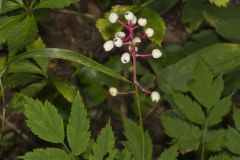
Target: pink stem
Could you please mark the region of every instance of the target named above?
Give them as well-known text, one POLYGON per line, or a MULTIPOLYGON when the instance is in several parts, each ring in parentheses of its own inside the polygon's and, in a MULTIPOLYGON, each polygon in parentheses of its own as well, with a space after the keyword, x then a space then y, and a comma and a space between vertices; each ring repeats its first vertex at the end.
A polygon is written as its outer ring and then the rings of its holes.
POLYGON ((122 21, 118 19, 117 22, 123 26, 128 29, 130 28, 130 26, 126 24, 122 21))
POLYGON ((117 92, 118 95, 123 95, 134 94, 136 92, 134 91, 130 91, 128 92, 117 92))
POLYGON ((144 34, 140 36, 140 39, 144 39, 147 38, 147 34, 144 34))
POLYGON ((152 54, 136 54, 136 57, 141 57, 145 58, 152 57, 152 54))

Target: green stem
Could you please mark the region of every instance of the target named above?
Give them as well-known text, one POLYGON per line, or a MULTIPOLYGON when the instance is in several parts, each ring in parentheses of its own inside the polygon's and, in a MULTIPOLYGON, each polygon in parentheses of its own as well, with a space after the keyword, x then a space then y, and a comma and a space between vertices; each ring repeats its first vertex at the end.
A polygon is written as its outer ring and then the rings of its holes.
POLYGON ((72 160, 76 160, 72 153, 68 148, 64 142, 62 144, 65 149, 71 157, 72 160))
POLYGON ((208 126, 208 114, 206 120, 207 121, 205 121, 203 129, 203 134, 202 141, 201 144, 202 142, 201 155, 201 160, 205 160, 205 144, 207 136, 208 126))
POLYGON ((0 135, 0 141, 2 139, 2 135, 4 127, 6 114, 5 101, 4 91, 2 82, 2 78, 0 78, 0 84, 2 97, 3 103, 2 119, 1 130, 2 133, 0 135))
POLYGON ((37 0, 32 0, 31 4, 30 5, 30 10, 32 10, 34 5, 35 5, 36 1, 37 0))

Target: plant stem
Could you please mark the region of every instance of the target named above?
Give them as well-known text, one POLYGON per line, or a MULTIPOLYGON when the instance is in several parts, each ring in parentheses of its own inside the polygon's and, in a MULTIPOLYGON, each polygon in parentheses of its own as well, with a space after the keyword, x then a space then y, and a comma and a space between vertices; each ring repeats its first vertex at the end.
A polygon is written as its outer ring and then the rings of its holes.
POLYGON ((1 131, 2 133, 0 135, 0 141, 2 139, 2 135, 4 127, 6 114, 5 101, 4 91, 2 82, 2 78, 0 78, 0 84, 2 97, 3 105, 2 118, 1 131))
POLYGON ((207 137, 208 125, 208 114, 207 117, 205 121, 203 129, 203 134, 202 141, 201 144, 202 142, 201 155, 201 160, 205 160, 205 142, 207 137))
POLYGON ((142 113, 140 103, 138 91, 139 88, 137 79, 137 70, 136 72, 137 59, 136 55, 135 46, 133 42, 134 37, 134 33, 133 30, 135 30, 131 28, 129 29, 130 35, 131 43, 130 45, 132 49, 131 52, 130 50, 133 60, 133 76, 135 91, 136 98, 137 104, 138 113, 139 119, 139 123, 141 128, 141 132, 142 148, 142 160, 146 159, 145 158, 145 137, 143 123, 142 113))

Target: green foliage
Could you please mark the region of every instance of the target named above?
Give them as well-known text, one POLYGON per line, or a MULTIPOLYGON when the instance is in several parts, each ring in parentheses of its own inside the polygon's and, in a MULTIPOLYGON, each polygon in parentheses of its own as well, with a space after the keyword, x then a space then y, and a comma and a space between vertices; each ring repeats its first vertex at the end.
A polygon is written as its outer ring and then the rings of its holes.
POLYGON ((172 138, 173 138, 172 143, 178 146, 179 150, 183 152, 187 152, 193 150, 198 150, 202 151, 201 157, 204 158, 205 154, 204 152, 205 148, 209 151, 215 152, 218 151, 222 151, 225 143, 226 130, 217 128, 216 125, 222 122, 222 118, 228 114, 230 110, 231 102, 230 96, 222 98, 221 93, 224 88, 223 80, 221 75, 215 78, 213 75, 213 73, 205 62, 200 58, 198 59, 197 65, 193 73, 193 79, 188 83, 191 93, 194 98, 194 100, 188 96, 188 94, 177 93, 173 92, 172 97, 177 107, 176 111, 170 114, 167 112, 162 118, 162 124, 165 129, 165 133, 172 138))
POLYGON ((57 110, 53 105, 46 101, 43 105, 40 101, 33 101, 35 100, 28 98, 30 99, 26 99, 25 106, 25 114, 27 118, 27 126, 32 130, 34 134, 38 135, 41 138, 47 141, 54 143, 63 143, 64 139, 64 128, 63 121, 62 117, 59 114, 57 110))
POLYGON ((108 123, 108 126, 107 124, 103 130, 102 128, 102 130, 93 146, 93 155, 90 156, 89 160, 95 160, 102 159, 108 154, 109 154, 108 157, 109 160, 113 160, 116 154, 116 150, 114 148, 115 141, 114 138, 114 134, 113 134, 111 126, 108 123))
POLYGON ((152 148, 153 148, 151 139, 148 133, 145 133, 144 136, 145 141, 144 145, 144 149, 142 146, 143 146, 142 143, 141 127, 136 125, 134 122, 129 119, 125 118, 123 122, 124 122, 124 128, 125 132, 124 133, 126 137, 127 141, 124 143, 125 145, 132 154, 134 158, 134 159, 138 160, 139 159, 151 160, 152 158, 152 148))
POLYGON ((164 151, 158 159, 159 160, 177 160, 178 152, 177 148, 175 147, 171 147, 165 150, 164 151))
POLYGON ((219 7, 226 7, 230 1, 231 0, 209 0, 209 1, 219 7))
POLYGON ((70 160, 72 159, 70 155, 65 152, 64 150, 55 148, 47 148, 45 149, 36 149, 31 152, 30 152, 25 155, 21 157, 20 158, 24 160, 44 160, 42 159, 47 160, 70 160))
POLYGON ((72 3, 80 1, 81 0, 40 0, 39 4, 35 7, 35 9, 39 9, 44 8, 50 9, 63 8, 70 5, 72 3))
POLYGON ((74 99, 74 101, 72 105, 71 113, 69 119, 69 123, 67 127, 67 136, 70 148, 71 148, 73 155, 79 155, 86 151, 90 140, 89 126, 90 124, 89 120, 87 118, 87 113, 85 109, 84 110, 84 105, 79 95, 74 99), (78 145, 81 144, 80 146, 78 145))

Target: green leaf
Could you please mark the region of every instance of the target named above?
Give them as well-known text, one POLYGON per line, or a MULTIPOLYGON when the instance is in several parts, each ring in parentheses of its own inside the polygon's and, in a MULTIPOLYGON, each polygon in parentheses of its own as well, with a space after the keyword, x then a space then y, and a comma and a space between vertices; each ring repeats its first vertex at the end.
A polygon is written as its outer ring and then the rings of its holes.
POLYGON ((125 6, 117 5, 112 7, 111 11, 105 14, 104 18, 99 19, 96 23, 96 26, 101 34, 104 40, 108 40, 114 37, 116 32, 117 32, 123 29, 122 25, 121 25, 117 23, 113 24, 109 22, 108 17, 111 12, 114 12, 118 14, 120 19, 124 21, 124 13, 127 11, 134 11, 136 8, 136 6, 125 6))
POLYGON ((240 142, 239 144, 240 138, 240 133, 235 129, 230 127, 227 132, 226 137, 225 145, 229 151, 230 151, 235 154, 240 155, 240 142))
POLYGON ((130 151, 126 148, 124 148, 119 154, 118 160, 134 160, 130 157, 132 157, 132 155, 130 151))
POLYGON ((47 80, 42 80, 42 81, 35 83, 33 83, 29 85, 20 91, 21 93, 27 96, 33 97, 37 95, 47 84, 47 80))
POLYGON ((63 8, 68 6, 72 3, 74 3, 79 1, 81 0, 40 0, 40 3, 34 8, 37 9, 46 8, 50 9, 54 9, 63 8))
POLYGON ((153 148, 152 144, 151 139, 148 133, 145 133, 144 136, 145 144, 143 149, 142 140, 141 127, 136 125, 134 122, 129 119, 125 118, 123 122, 124 124, 124 128, 125 132, 124 133, 127 139, 127 143, 126 141, 125 143, 127 147, 131 152, 133 156, 135 159, 139 159, 152 160, 152 148, 153 148), (142 151, 144 150, 145 152, 143 153, 142 151))
POLYGON ((0 14, 3 14, 8 12, 11 11, 21 8, 21 5, 13 1, 8 0, 4 0, 2 3, 2 6, 0 6, 0 14))
POLYGON ((227 115, 231 109, 231 96, 227 96, 229 97, 226 97, 217 102, 217 103, 210 112, 209 114, 208 121, 209 126, 212 126, 217 124, 221 122, 223 117, 227 115))
POLYGON ((199 58, 199 56, 204 60, 211 69, 213 71, 213 75, 215 76, 217 75, 226 73, 240 66, 240 49, 239 44, 223 43, 218 43, 220 44, 215 44, 195 52, 185 58, 184 58, 178 62, 163 69, 159 69, 158 67, 159 63, 154 64, 154 65, 151 63, 159 79, 170 85, 173 89, 178 90, 185 92, 188 91, 188 82, 193 78, 193 74, 194 70, 199 58))
POLYGON ((214 4, 219 7, 227 7, 227 6, 230 1, 231 0, 210 0, 208 1, 214 4))
POLYGON ((44 75, 43 71, 34 64, 29 61, 30 60, 23 60, 19 61, 15 61, 13 64, 12 62, 8 69, 8 73, 26 73, 39 74, 44 75))
POLYGON ((155 0, 150 6, 152 7, 150 8, 154 10, 160 15, 162 15, 172 8, 178 1, 179 3, 179 0, 170 0, 172 1, 166 0, 155 0))
POLYGON ((197 29, 201 25, 204 20, 203 14, 204 4, 205 0, 189 0, 191 1, 186 1, 186 3, 183 9, 182 19, 183 23, 187 23, 189 24, 189 28, 188 28, 190 32, 191 32, 197 29))
POLYGON ((150 38, 152 41, 159 45, 161 44, 165 35, 166 29, 165 23, 161 17, 156 13, 150 9, 148 8, 143 8, 142 10, 141 8, 140 14, 142 17, 147 19, 147 25, 143 28, 146 30, 148 28, 152 28, 154 31, 154 36, 150 38))
POLYGON ((125 80, 123 81, 130 82, 125 78, 123 77, 119 74, 106 67, 87 57, 82 55, 79 53, 63 49, 49 48, 45 48, 47 49, 38 49, 26 52, 17 56, 10 62, 9 63, 20 60, 20 59, 29 58, 43 57, 56 58, 63 59, 75 62, 79 64, 81 64, 90 68, 106 74, 120 80, 125 80))
POLYGON ((159 160, 177 160, 178 154, 178 149, 175 147, 171 147, 169 148, 164 150, 164 151, 158 159, 159 160))
POLYGON ((199 59, 198 63, 194 72, 193 79, 194 77, 194 82, 193 82, 189 84, 189 88, 195 98, 209 110, 211 109, 211 107, 217 103, 220 97, 224 87, 224 82, 220 75, 215 81, 213 78, 213 74, 207 64, 200 59, 199 59), (207 92, 207 97, 206 94, 206 90, 207 92))
POLYGON ((71 156, 69 155, 64 151, 60 149, 54 148, 48 148, 44 149, 36 149, 32 151, 34 152, 29 152, 25 154, 26 155, 20 157, 20 159, 27 160, 71 160, 71 156))
POLYGON ((181 120, 177 118, 168 116, 169 115, 164 115, 162 118, 162 123, 165 130, 165 133, 172 138, 174 138, 174 142, 178 145, 180 150, 184 152, 187 151, 193 150, 197 150, 200 144, 201 134, 201 133, 200 129, 196 126, 192 125, 190 126, 188 123, 181 120))
POLYGON ((239 18, 240 10, 240 6, 238 5, 233 5, 225 8, 221 8, 211 5, 207 5, 209 6, 205 7, 204 14, 204 16, 208 23, 209 23, 215 28, 216 28, 217 33, 228 40, 235 42, 240 42, 240 37, 239 39, 240 33, 239 34, 240 29, 236 26, 239 26, 240 22, 240 16, 239 18))
POLYGON ((201 106, 197 103, 192 101, 188 96, 184 96, 184 95, 179 93, 175 93, 173 96, 174 101, 180 110, 185 116, 187 119, 193 122, 201 125, 205 121, 205 117, 204 113, 201 108, 201 106))
POLYGON ((236 127, 240 132, 240 109, 239 109, 235 107, 233 111, 233 119, 236 127))
POLYGON ((67 127, 67 134, 68 142, 73 154, 74 155, 78 156, 79 155, 86 151, 88 146, 90 142, 89 123, 90 123, 88 118, 87 117, 87 112, 81 99, 79 94, 78 93, 73 103, 69 119, 69 123, 67 127))
POLYGON ((53 76, 51 76, 50 80, 51 82, 56 88, 60 94, 70 102, 74 102, 73 101, 77 94, 77 89, 72 83, 65 81, 61 80, 57 77, 53 76))
POLYGON ((25 107, 25 112, 24 112, 27 118, 27 125, 31 130, 31 131, 39 137, 47 141, 54 143, 63 143, 64 139, 64 129, 63 120, 62 118, 59 114, 57 110, 52 104, 47 101, 43 104, 38 100, 34 100, 30 98, 26 98, 25 107))
POLYGON ((210 151, 216 152, 217 151, 221 151, 223 146, 224 146, 225 138, 224 140, 226 132, 226 131, 222 129, 218 130, 211 130, 207 132, 206 144, 206 148, 210 151))
POLYGON ((209 160, 233 160, 230 155, 222 153, 223 154, 221 154, 214 156, 210 157, 209 160))
MULTIPOLYGON (((107 124, 102 130, 93 146, 93 155, 90 156, 89 160, 95 160, 104 159, 104 158, 109 152, 109 160, 112 155, 110 154, 113 154, 113 158, 115 157, 116 151, 114 148, 115 141, 114 136, 114 134, 110 125, 111 124, 107 124)), ((113 160, 112 158, 111 160, 113 160)))

